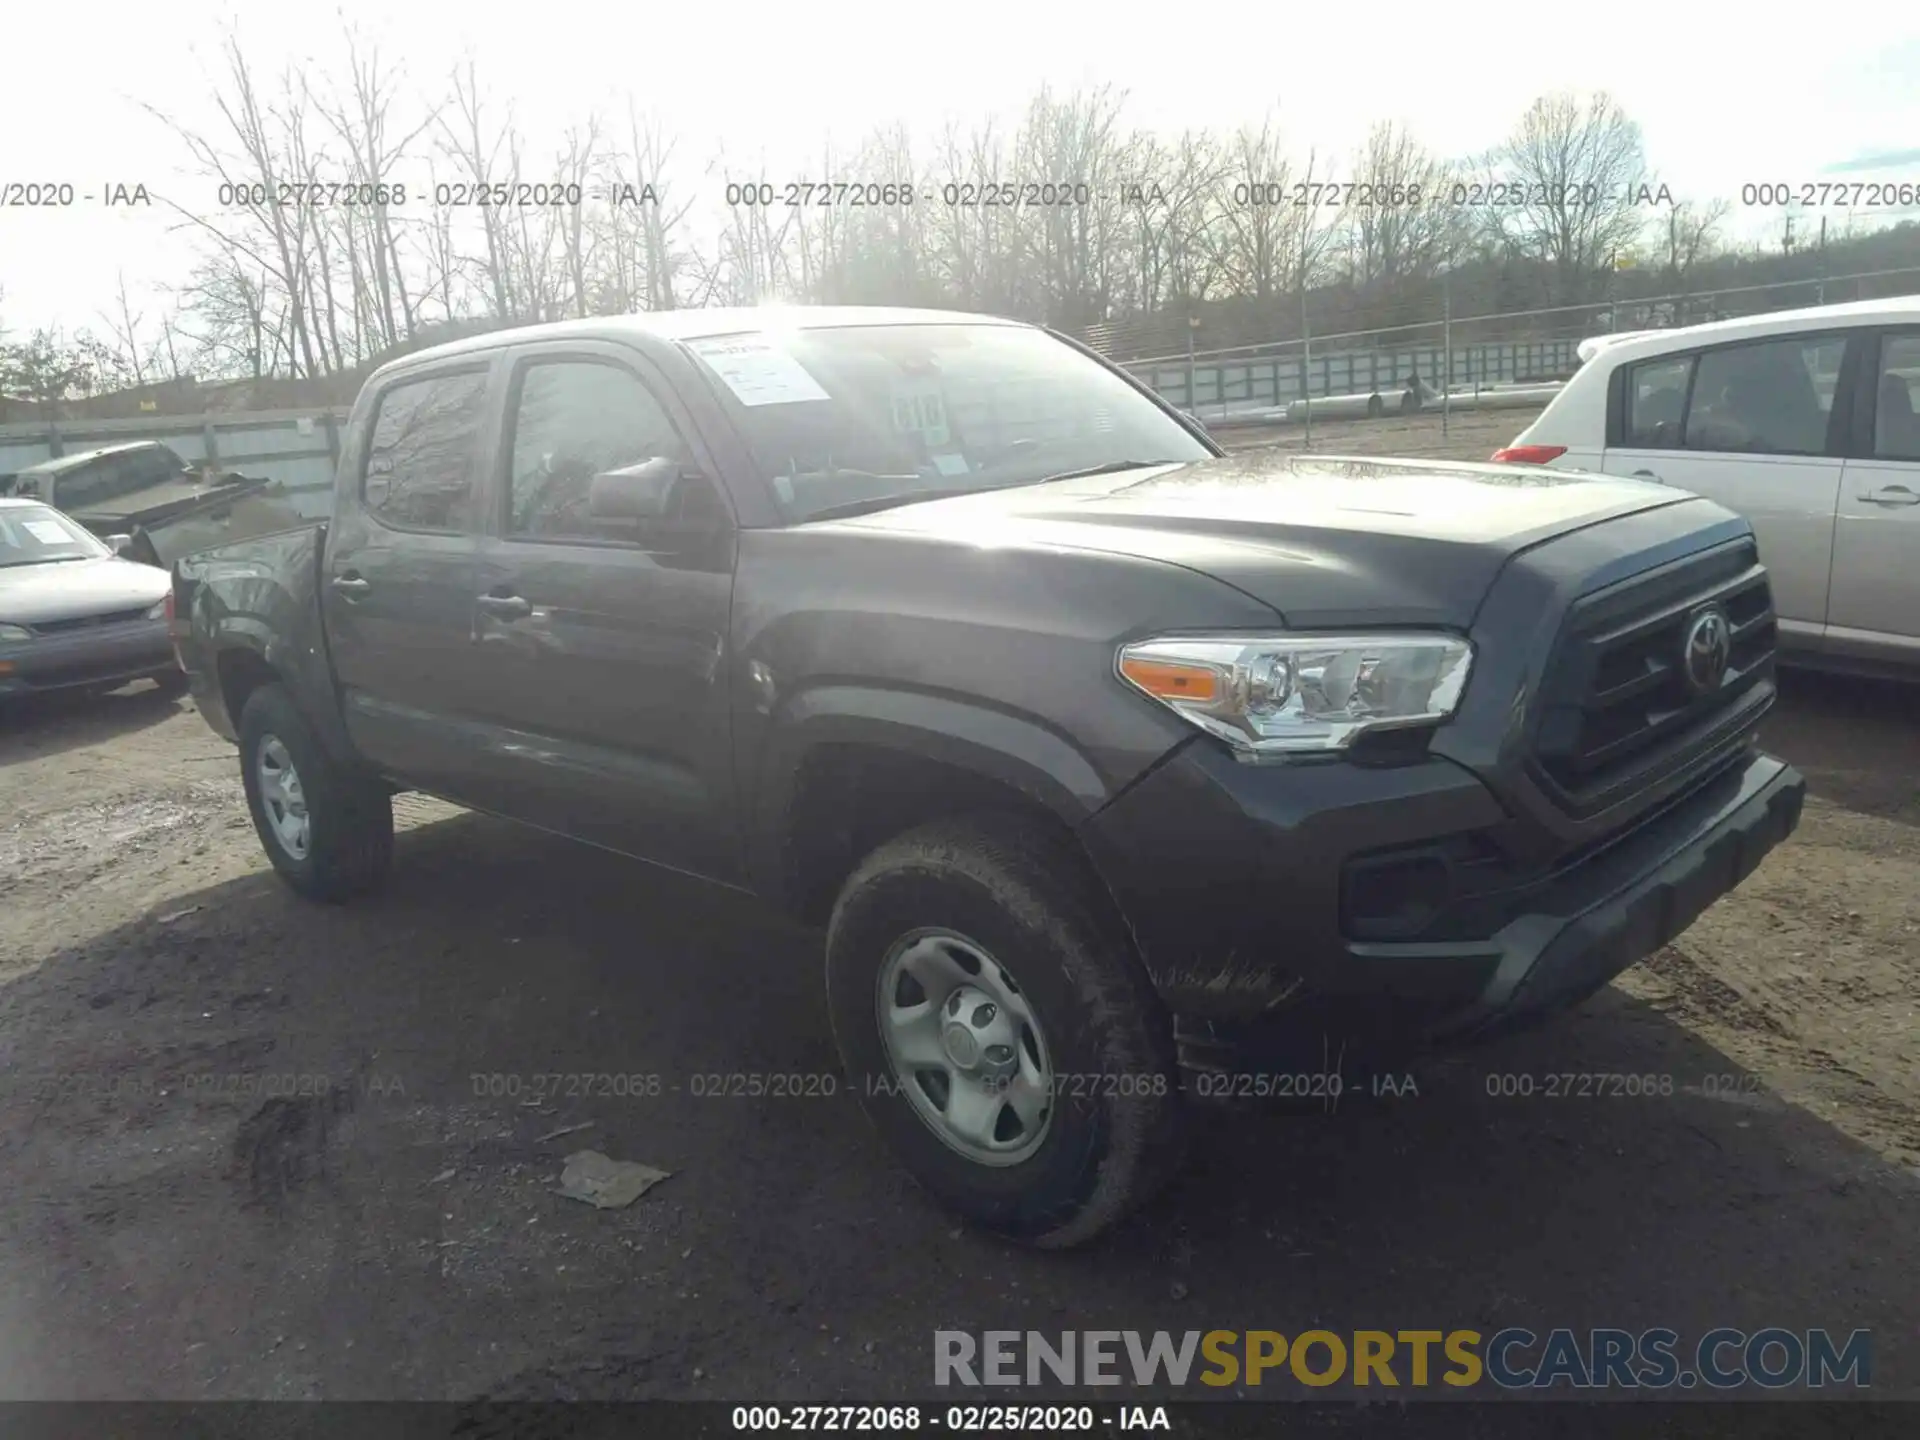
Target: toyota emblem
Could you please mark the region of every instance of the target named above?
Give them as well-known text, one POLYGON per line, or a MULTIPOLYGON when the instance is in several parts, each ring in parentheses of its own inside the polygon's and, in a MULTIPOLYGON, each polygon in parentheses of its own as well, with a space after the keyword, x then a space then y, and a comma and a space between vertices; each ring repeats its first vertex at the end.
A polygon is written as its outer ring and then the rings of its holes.
POLYGON ((1687 630, 1681 659, 1687 683, 1696 693, 1703 694, 1713 691, 1723 683, 1731 656, 1731 632, 1727 616, 1719 608, 1708 608, 1695 615, 1687 630))

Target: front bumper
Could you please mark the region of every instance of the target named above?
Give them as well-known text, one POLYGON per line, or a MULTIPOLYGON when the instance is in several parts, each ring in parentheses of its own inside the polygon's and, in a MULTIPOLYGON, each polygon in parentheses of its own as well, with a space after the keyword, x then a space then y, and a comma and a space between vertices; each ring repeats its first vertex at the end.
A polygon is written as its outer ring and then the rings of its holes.
POLYGON ((1586 849, 1552 859, 1515 859, 1510 884, 1456 911, 1483 921, 1481 934, 1442 925, 1446 938, 1356 939, 1347 897, 1352 860, 1398 849, 1413 852, 1511 828, 1502 807, 1471 773, 1443 759, 1372 771, 1352 764, 1258 767, 1239 765, 1204 741, 1191 744, 1086 824, 1085 843, 1116 897, 1158 991, 1174 1014, 1184 1049, 1249 1048, 1264 1033, 1312 1030, 1331 1045, 1464 1039, 1527 1023, 1576 1003, 1684 930, 1712 902, 1738 885, 1797 824, 1806 784, 1786 763, 1750 750, 1680 796, 1586 849))
POLYGON ((31 640, 0 643, 0 696, 12 696, 127 681, 178 668, 164 619, 136 621, 38 637, 31 640))

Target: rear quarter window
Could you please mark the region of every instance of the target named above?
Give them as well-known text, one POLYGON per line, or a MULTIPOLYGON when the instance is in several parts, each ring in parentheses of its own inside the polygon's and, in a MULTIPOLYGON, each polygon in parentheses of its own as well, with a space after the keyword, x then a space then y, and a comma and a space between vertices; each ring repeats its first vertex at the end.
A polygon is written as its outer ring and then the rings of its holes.
POLYGON ((1625 411, 1621 444, 1628 448, 1679 448, 1686 401, 1695 361, 1691 355, 1644 361, 1628 367, 1625 379, 1625 411))

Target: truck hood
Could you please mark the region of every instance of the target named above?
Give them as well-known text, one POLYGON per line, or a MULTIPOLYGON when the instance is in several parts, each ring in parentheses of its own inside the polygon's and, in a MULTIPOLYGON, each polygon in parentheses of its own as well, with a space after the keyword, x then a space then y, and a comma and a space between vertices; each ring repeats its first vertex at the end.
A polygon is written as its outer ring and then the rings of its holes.
POLYGON ((1592 524, 1693 498, 1666 486, 1579 472, 1503 465, 1291 455, 1252 451, 1185 464, 1011 488, 899 507, 835 524, 932 536, 975 545, 1097 550, 1162 561, 1207 573, 1273 607, 1291 625, 1306 627, 1392 623, 1466 627, 1504 563, 1525 549, 1592 524))
POLYGON ((0 623, 39 624, 147 607, 165 597, 171 585, 167 571, 113 557, 99 557, 0 567, 0 623))

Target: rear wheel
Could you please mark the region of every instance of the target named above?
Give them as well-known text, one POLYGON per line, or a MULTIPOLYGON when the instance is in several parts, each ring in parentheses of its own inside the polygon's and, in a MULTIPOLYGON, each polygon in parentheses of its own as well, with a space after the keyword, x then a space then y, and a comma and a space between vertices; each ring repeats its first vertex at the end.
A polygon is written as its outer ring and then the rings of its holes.
POLYGON ((1016 817, 986 816, 933 823, 889 841, 864 860, 844 887, 829 926, 826 973, 834 1032, 853 1085, 869 1117, 912 1175, 947 1205, 987 1229, 1048 1248, 1066 1247, 1089 1239, 1152 1194, 1178 1167, 1182 1119, 1170 1028, 1098 884, 1065 842, 1016 817))
POLYGON ((1369 418, 1380 418, 1384 413, 1384 401, 1380 395, 1374 394, 1369 397, 1367 405, 1367 414, 1369 418))
POLYGON ((239 728, 243 783, 256 830, 274 868, 291 887, 309 898, 335 903, 375 889, 384 878, 391 862, 393 827, 389 796, 385 785, 342 769, 326 753, 284 687, 272 683, 255 690, 243 706, 239 728))

